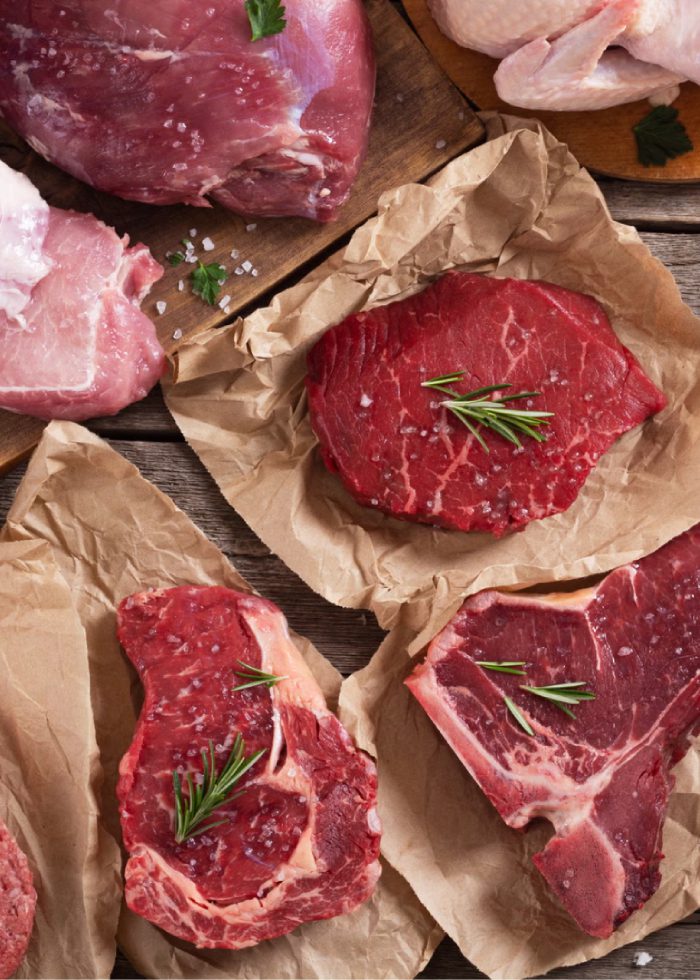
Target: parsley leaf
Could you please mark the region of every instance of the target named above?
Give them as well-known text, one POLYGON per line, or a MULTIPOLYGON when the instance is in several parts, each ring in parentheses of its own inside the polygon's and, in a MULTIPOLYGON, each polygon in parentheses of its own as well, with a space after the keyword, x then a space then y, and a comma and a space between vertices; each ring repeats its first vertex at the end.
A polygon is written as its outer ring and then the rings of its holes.
POLYGON ((220 291, 221 285, 226 278, 226 270, 219 263, 212 263, 205 265, 200 260, 191 275, 193 286, 193 292, 198 295, 209 305, 215 305, 220 291))
POLYGON ((280 0, 246 0, 245 7, 251 28, 251 40, 256 41, 282 32, 286 25, 285 8, 280 0))
POLYGON ((694 147, 685 127, 678 118, 679 112, 675 107, 662 105, 656 107, 632 129, 637 143, 639 161, 645 166, 665 166, 668 160, 692 151, 694 147))
POLYGON ((186 256, 181 252, 177 251, 172 253, 168 254, 167 258, 170 265, 174 267, 177 266, 183 262, 186 256))

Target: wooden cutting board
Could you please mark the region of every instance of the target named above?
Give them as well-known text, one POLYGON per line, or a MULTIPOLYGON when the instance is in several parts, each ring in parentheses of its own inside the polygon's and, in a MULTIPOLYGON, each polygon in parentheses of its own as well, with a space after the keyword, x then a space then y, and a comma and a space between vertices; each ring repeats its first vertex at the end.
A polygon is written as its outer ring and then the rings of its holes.
MULTIPOLYGON (((378 65, 377 92, 368 156, 350 199, 336 222, 322 225, 303 219, 256 219, 248 222, 222 208, 158 207, 128 202, 96 191, 51 166, 0 124, 0 159, 26 173, 52 206, 91 212, 136 242, 145 242, 166 269, 165 277, 156 285, 142 308, 155 320, 161 343, 171 353, 184 337, 230 320, 236 313, 252 305, 331 248, 376 211, 380 193, 398 185, 424 179, 483 138, 483 126, 388 0, 368 0, 367 7, 373 28, 378 65), (195 244, 208 235, 216 245, 213 251, 196 250, 210 262, 219 261, 230 273, 221 295, 232 295, 228 314, 217 307, 209 307, 191 293, 188 282, 184 291, 178 291, 178 281, 188 276, 191 266, 170 267, 164 257, 196 228, 195 244), (235 268, 248 260, 259 274, 234 275, 235 268), (167 302, 165 315, 156 314, 156 301, 167 302), (240 254, 234 261, 230 254, 235 248, 240 254)), ((16 464, 35 446, 45 423, 0 411, 0 472, 16 464)))
POLYGON ((404 6, 424 43, 455 84, 479 109, 505 111, 519 116, 536 115, 558 139, 566 143, 577 158, 584 166, 602 175, 645 181, 674 183, 700 180, 700 87, 688 82, 682 87, 681 97, 674 103, 696 149, 662 167, 645 167, 639 162, 632 127, 647 115, 651 108, 647 100, 596 112, 534 112, 511 106, 499 99, 493 80, 498 61, 482 54, 460 47, 441 33, 428 8, 427 0, 403 0, 404 6))

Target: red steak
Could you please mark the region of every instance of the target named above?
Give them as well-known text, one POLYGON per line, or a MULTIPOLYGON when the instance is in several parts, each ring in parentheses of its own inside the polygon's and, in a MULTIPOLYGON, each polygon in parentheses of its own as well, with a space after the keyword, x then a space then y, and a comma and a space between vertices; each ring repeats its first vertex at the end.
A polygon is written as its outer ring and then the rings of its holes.
POLYGON ((450 272, 413 297, 350 316, 325 334, 309 353, 307 385, 311 420, 325 462, 358 501, 396 517, 464 531, 488 531, 497 536, 566 509, 573 503, 589 472, 619 436, 665 406, 665 398, 644 373, 630 352, 618 341, 601 306, 590 297, 549 284, 450 272), (521 449, 490 430, 481 429, 490 454, 455 416, 441 405, 446 396, 420 386, 423 381, 458 371, 466 372, 457 389, 463 393, 485 385, 511 383, 513 392, 538 391, 542 396, 516 404, 533 410, 554 412, 544 444, 524 436, 521 449))
POLYGON ((484 592, 470 599, 431 644, 426 658, 406 683, 508 825, 520 829, 539 816, 553 823, 556 835, 533 860, 565 908, 588 934, 606 938, 659 887, 662 830, 673 780, 670 770, 687 753, 692 735, 700 732, 700 528, 699 524, 649 557, 611 572, 597 587, 567 595, 539 596, 484 592), (520 685, 543 686, 583 680, 597 698, 577 705, 573 720, 549 701, 521 690, 520 685), (526 677, 500 673, 478 666, 475 661, 526 661, 526 677), (535 733, 531 738, 509 713, 503 695, 511 697, 535 733))
POLYGON ((12 977, 24 958, 29 942, 34 920, 36 897, 31 872, 26 858, 4 824, 0 820, 0 978, 12 977))
POLYGON ((256 597, 218 587, 181 587, 130 596, 120 605, 118 636, 145 685, 145 700, 131 747, 122 760, 118 788, 124 844, 130 855, 126 868, 126 902, 132 910, 172 934, 203 947, 241 948, 290 932, 302 923, 347 913, 370 897, 379 875, 379 823, 376 810, 376 770, 325 705, 324 697, 289 637, 285 619, 275 605, 256 597), (175 840, 172 771, 202 773, 201 751, 212 740, 220 771, 239 732, 245 741, 246 756, 261 748, 267 751, 237 786, 243 794, 215 812, 224 824, 178 845, 175 840), (240 661, 285 679, 271 688, 260 685, 238 692, 240 661))

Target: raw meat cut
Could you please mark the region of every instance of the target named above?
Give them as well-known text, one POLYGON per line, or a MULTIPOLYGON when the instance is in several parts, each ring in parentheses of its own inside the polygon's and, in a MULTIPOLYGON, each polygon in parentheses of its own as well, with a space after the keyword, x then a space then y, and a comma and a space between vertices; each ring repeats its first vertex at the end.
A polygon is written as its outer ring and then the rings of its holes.
POLYGON ((187 0, 97 0, 92 2, 41 0, 6 1, 0 4, 0 113, 39 153, 83 181, 121 197, 157 204, 207 204, 206 194, 231 209, 252 215, 299 215, 323 221, 332 219, 347 198, 365 153, 374 92, 375 70, 369 26, 361 0, 289 0, 285 1, 287 27, 279 34, 253 43, 243 0, 212 0, 198 5, 187 0))
POLYGON ((128 237, 121 238, 93 216, 51 208, 43 201, 28 179, 0 162, 0 340, 4 354, 0 362, 0 407, 44 418, 79 420, 115 413, 132 402, 144 397, 158 380, 164 368, 164 355, 151 322, 138 306, 163 271, 143 244, 128 249, 128 237))
POLYGON ((126 868, 126 900, 131 909, 168 932, 202 947, 242 948, 291 931, 304 922, 346 914, 371 895, 379 874, 379 823, 376 810, 376 772, 370 760, 356 749, 340 723, 327 709, 321 691, 289 638, 285 619, 274 605, 257 597, 218 587, 182 587, 130 596, 119 607, 119 638, 145 684, 145 701, 131 747, 121 762, 118 788, 124 843, 130 855, 126 868), (219 769, 240 732, 248 755, 261 748, 267 751, 238 785, 244 793, 215 812, 226 824, 180 844, 175 843, 172 771, 202 773, 200 751, 213 741, 219 769), (239 691, 241 662, 284 679, 270 688, 263 684, 239 691))
POLYGON ((12 977, 24 958, 32 931, 36 901, 36 894, 30 869, 26 858, 4 824, 0 820, 0 978, 8 978, 12 977))
POLYGON ((647 901, 659 886, 662 830, 674 779, 669 770, 687 753, 692 735, 700 733, 700 524, 648 557, 615 570, 594 588, 568 594, 546 596, 484 592, 467 600, 452 621, 431 643, 426 659, 405 682, 508 825, 519 829, 541 816, 553 823, 555 835, 533 861, 557 897, 584 931, 604 938, 647 901), (548 700, 522 691, 520 685, 543 686, 583 681, 597 699, 580 703, 572 720, 548 700), (503 674, 479 666, 474 661, 526 661, 525 676, 503 674), (535 732, 530 738, 508 712, 503 695, 511 697, 535 732))
POLYGON ((600 109, 652 96, 655 101, 668 101, 678 94, 677 84, 688 79, 700 83, 700 7, 696 0, 523 0, 515 6, 510 0, 494 0, 486 6, 481 0, 431 0, 430 7, 443 32, 459 44, 503 59, 494 77, 500 98, 511 104, 532 109, 565 110, 600 109))
POLYGON ((322 336, 309 354, 307 385, 311 421, 325 462, 358 501, 397 517, 465 531, 487 531, 497 536, 570 507, 591 469, 619 436, 665 406, 665 399, 644 373, 630 352, 619 343, 601 306, 594 299, 550 284, 449 272, 418 295, 351 316, 322 336), (420 386, 423 381, 458 371, 466 371, 458 390, 464 393, 486 385, 511 383, 515 392, 536 391, 542 395, 522 403, 530 410, 555 412, 543 444, 526 437, 519 449, 497 434, 482 429, 489 454, 454 415, 442 406, 445 396, 420 386))

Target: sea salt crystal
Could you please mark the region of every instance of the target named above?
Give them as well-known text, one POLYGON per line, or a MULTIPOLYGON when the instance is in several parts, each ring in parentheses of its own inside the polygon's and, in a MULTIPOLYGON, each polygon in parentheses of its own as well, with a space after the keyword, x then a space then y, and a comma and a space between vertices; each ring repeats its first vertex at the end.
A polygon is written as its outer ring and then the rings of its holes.
POLYGON ((164 301, 156 301, 156 309, 159 315, 163 315, 166 311, 167 307, 167 303, 164 301))
POLYGON ((634 959, 634 965, 637 967, 643 967, 649 964, 653 960, 653 956, 645 951, 640 951, 635 954, 634 959))
POLYGON ((401 93, 397 93, 395 97, 396 101, 400 103, 404 103, 404 95, 401 93))
POLYGON ((196 237, 199 231, 195 228, 193 228, 189 230, 189 237, 192 238, 196 237))
POLYGON ((365 408, 366 408, 372 405, 373 401, 367 394, 363 392, 360 399, 360 405, 365 408))
POLYGON ((178 328, 173 332, 172 337, 172 339, 176 341, 181 339, 183 335, 183 331, 179 328, 178 328))
POLYGON ((239 250, 235 249, 234 249, 230 252, 230 256, 233 260, 238 259, 240 254, 239 250))
POLYGON ((180 291, 184 291, 185 285, 184 280, 180 279, 178 282, 178 290, 180 291))
POLYGON ((244 274, 244 269, 240 266, 239 266, 235 268, 234 273, 237 277, 244 274))
POLYGON ((227 294, 227 295, 223 296, 219 302, 219 306, 222 310, 227 307, 231 300, 231 296, 227 294))
POLYGON ((328 188, 322 188, 319 193, 319 196, 323 198, 330 196, 331 192, 332 191, 328 188))
POLYGON ((252 277, 256 277, 258 276, 258 272, 257 268, 253 268, 251 271, 251 275, 252 277))
POLYGON ((247 224, 245 227, 246 232, 252 232, 256 230, 257 228, 257 224, 255 223, 250 223, 252 224, 247 224))
POLYGON ((441 150, 445 148, 447 144, 446 140, 442 139, 436 140, 435 147, 437 150, 441 150))
POLYGON ((245 273, 249 273, 253 269, 253 265, 252 264, 249 260, 245 260, 242 264, 241 267, 245 273))
POLYGON ((206 252, 214 251, 215 245, 211 238, 207 236, 202 241, 202 246, 206 252))

